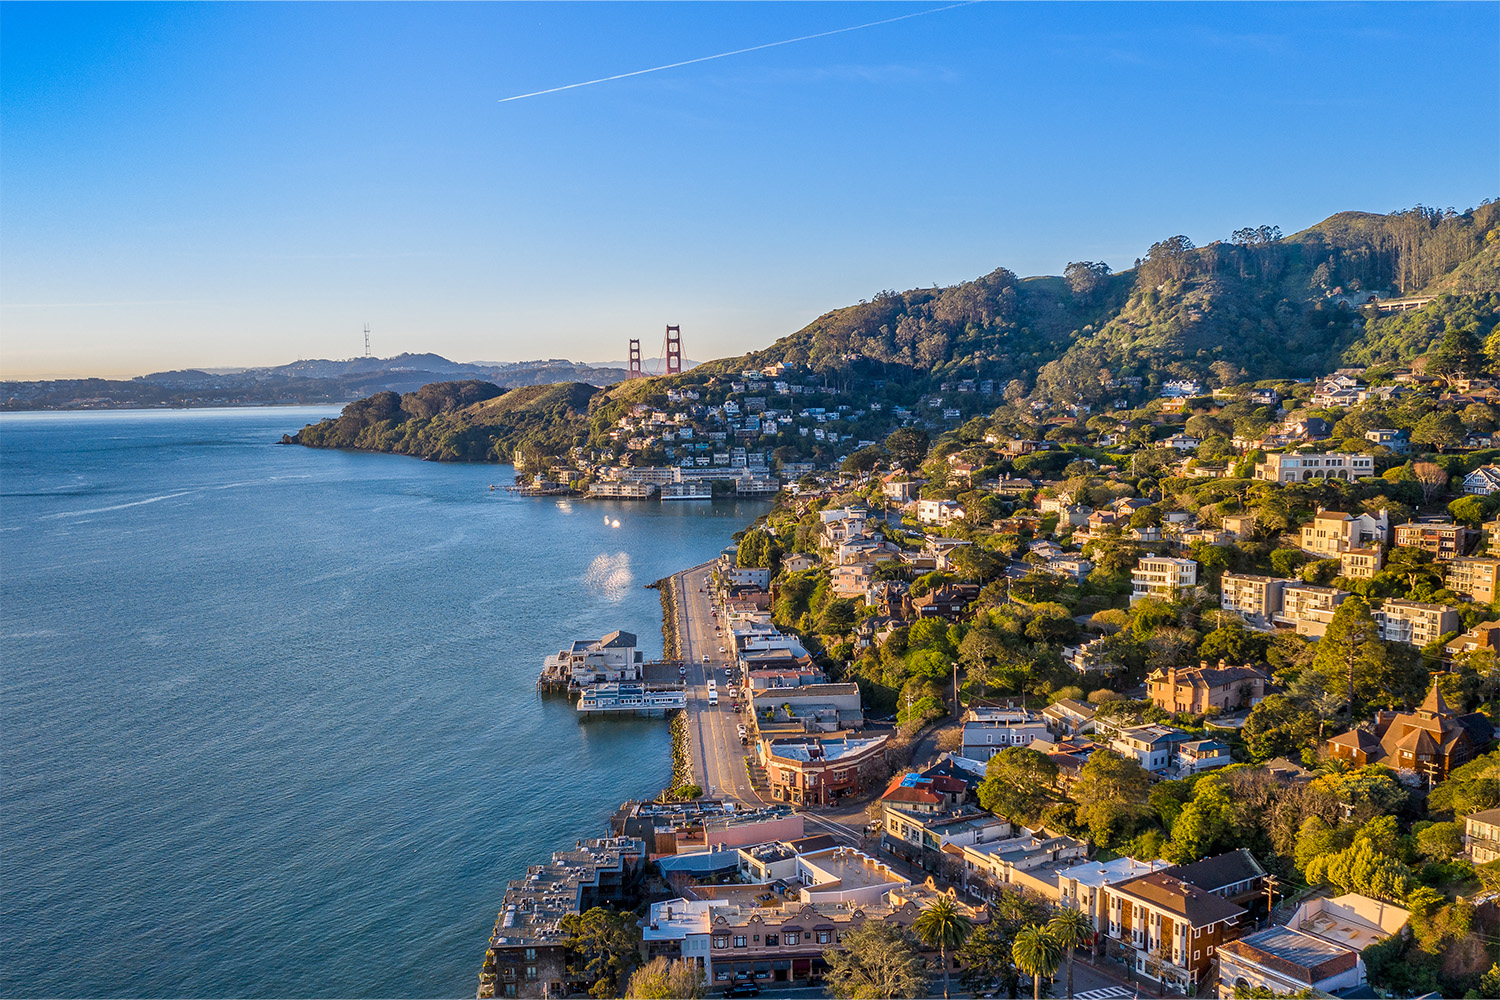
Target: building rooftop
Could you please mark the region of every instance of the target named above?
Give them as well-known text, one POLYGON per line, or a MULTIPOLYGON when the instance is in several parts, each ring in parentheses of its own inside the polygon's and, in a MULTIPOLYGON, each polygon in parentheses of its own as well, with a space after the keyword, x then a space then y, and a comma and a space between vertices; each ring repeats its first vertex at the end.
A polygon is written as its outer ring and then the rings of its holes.
POLYGON ((799 869, 814 875, 812 890, 853 889, 880 885, 892 886, 909 884, 909 880, 893 871, 888 865, 851 848, 836 847, 831 849, 801 855, 799 869))
POLYGON ((1289 927, 1274 926, 1220 946, 1221 950, 1259 964, 1296 980, 1310 985, 1355 967, 1359 955, 1351 949, 1289 927))
POLYGON ((1156 872, 1117 884, 1115 891, 1170 913, 1184 917, 1193 927, 1204 927, 1220 921, 1232 920, 1245 913, 1244 909, 1203 888, 1185 881, 1175 873, 1156 872))
POLYGON ((875 737, 819 739, 794 739, 773 741, 768 748, 772 756, 788 760, 807 762, 833 762, 858 756, 883 744, 888 738, 884 735, 875 737))

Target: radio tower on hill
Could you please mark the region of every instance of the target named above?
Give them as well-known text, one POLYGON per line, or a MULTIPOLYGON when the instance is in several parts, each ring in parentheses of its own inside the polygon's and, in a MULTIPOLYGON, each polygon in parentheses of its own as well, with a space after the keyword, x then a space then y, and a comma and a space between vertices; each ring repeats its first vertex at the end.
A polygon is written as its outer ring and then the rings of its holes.
POLYGON ((370 357, 370 329, 367 323, 364 327, 364 355, 366 358, 370 357))

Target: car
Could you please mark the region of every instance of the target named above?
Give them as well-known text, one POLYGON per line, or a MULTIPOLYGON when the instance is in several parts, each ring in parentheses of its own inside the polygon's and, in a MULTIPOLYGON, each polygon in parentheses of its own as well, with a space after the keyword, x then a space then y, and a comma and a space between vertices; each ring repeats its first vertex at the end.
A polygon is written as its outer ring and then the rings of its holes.
POLYGON ((705 653, 702 658, 703 662, 708 663, 710 658, 709 654, 705 653))
POLYGON ((679 676, 685 676, 687 672, 685 665, 679 665, 679 676))
POLYGON ((726 988, 723 992, 723 996, 727 998, 746 996, 760 996, 760 989, 758 985, 752 982, 737 982, 726 988))
POLYGON ((722 646, 718 648, 720 653, 725 653, 727 648, 722 646))

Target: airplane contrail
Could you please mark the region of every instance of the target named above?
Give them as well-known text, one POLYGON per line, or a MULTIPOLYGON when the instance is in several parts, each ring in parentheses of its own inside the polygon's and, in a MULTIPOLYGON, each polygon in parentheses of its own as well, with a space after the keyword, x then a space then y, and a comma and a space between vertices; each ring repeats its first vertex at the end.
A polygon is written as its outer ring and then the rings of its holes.
POLYGON ((785 40, 771 42, 731 51, 586 81, 500 99, 498 104, 525 99, 695 64, 766 49, 892 23, 978 3, 982 0, 965 0, 962 2, 859 25, 836 29, 785 40))

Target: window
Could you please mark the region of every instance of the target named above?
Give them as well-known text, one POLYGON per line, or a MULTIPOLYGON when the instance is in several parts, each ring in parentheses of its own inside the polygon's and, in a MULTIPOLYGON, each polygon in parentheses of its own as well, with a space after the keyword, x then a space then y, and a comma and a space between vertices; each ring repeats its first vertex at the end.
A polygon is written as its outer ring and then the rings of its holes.
POLYGON ((816 931, 816 942, 819 944, 825 944, 829 943, 830 933, 825 930, 816 931))
POLYGON ((526 969, 526 978, 529 980, 535 980, 537 977, 537 970, 535 966, 528 966, 526 969))
POLYGON ((532 961, 536 959, 536 948, 527 948, 525 951, 525 959, 528 961, 532 961))
POLYGON ((794 932, 789 932, 784 935, 786 946, 798 945, 800 937, 798 933, 794 932))
POLYGON ((734 938, 734 948, 746 948, 746 937, 743 935, 736 935, 734 938))
POLYGON ((725 936, 716 936, 713 938, 712 945, 714 949, 723 949, 729 947, 729 938, 726 934, 725 936))
POLYGON ((769 933, 765 935, 765 944, 768 946, 775 946, 779 945, 779 936, 776 934, 771 934, 769 933))

